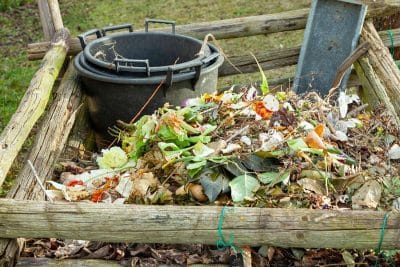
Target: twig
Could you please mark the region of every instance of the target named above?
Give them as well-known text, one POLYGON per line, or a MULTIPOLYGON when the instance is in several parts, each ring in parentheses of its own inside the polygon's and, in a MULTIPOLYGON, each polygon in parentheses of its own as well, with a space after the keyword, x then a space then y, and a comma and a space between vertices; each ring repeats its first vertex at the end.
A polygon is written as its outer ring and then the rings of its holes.
MULTIPOLYGON (((131 124, 140 116, 143 111, 155 96, 162 86, 164 84, 165 80, 164 80, 160 82, 160 83, 155 89, 152 94, 147 100, 141 108, 135 115, 131 120, 129 123, 130 124, 131 124)), ((118 138, 115 138, 108 147, 108 148, 112 147, 115 143, 116 141, 117 143, 118 138)))
POLYGON ((52 204, 53 202, 53 200, 47 192, 40 179, 31 161, 29 160, 27 161, 37 181, 37 182, 41 188, 44 192, 44 193, 52 204))
POLYGON ((227 144, 228 143, 234 139, 236 137, 246 131, 249 127, 249 125, 246 125, 246 126, 242 128, 235 133, 226 140, 227 144))
POLYGON ((370 47, 370 44, 367 42, 363 42, 347 57, 339 67, 336 75, 330 90, 329 91, 327 98, 329 100, 336 90, 340 85, 348 68, 350 68, 355 61, 366 53, 370 47))
POLYGON ((164 186, 169 179, 175 174, 179 167, 180 168, 184 163, 182 162, 178 162, 176 167, 175 168, 169 175, 162 183, 161 186, 164 186))
POLYGON ((200 55, 204 54, 204 50, 206 46, 207 42, 208 44, 208 39, 210 38, 214 41, 216 46, 219 48, 221 53, 228 62, 238 73, 243 74, 243 72, 234 65, 224 52, 220 45, 219 44, 216 39, 213 35, 209 33, 204 38, 203 43, 200 50, 198 54, 200 55))

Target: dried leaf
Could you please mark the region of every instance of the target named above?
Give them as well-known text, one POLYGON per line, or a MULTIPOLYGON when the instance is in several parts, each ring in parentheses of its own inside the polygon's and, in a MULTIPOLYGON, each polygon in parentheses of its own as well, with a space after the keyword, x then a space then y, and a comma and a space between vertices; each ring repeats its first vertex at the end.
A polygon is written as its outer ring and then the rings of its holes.
POLYGON ((301 185, 306 192, 313 192, 319 195, 324 195, 325 191, 324 185, 322 181, 318 181, 313 179, 308 178, 304 178, 296 182, 300 185, 301 185))
POLYGON ((355 193, 352 198, 352 205, 353 209, 358 209, 362 207, 375 208, 378 206, 381 196, 382 191, 382 187, 378 181, 374 180, 369 180, 359 189, 355 193))

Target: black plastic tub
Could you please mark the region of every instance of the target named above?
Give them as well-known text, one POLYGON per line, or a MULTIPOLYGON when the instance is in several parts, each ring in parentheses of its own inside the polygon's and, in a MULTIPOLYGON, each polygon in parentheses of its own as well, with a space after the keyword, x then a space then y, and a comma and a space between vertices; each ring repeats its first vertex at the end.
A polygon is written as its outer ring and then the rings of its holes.
POLYGON ((156 109, 168 102, 172 105, 182 105, 186 99, 196 97, 205 93, 211 93, 215 91, 217 86, 218 73, 218 69, 222 64, 224 60, 222 56, 218 55, 209 62, 202 62, 207 67, 197 69, 189 72, 174 74, 173 68, 170 68, 167 75, 162 75, 147 77, 140 77, 110 76, 93 72, 82 66, 79 59, 81 54, 74 58, 74 65, 82 79, 87 98, 90 118, 97 136, 97 143, 99 144, 111 141, 112 139, 108 132, 109 128, 115 126, 117 120, 128 122, 136 115, 153 93, 159 84, 163 82, 163 87, 155 96, 141 114, 141 115, 153 113, 156 109))
MULTIPOLYGON (((79 56, 79 62, 82 67, 91 72, 109 77, 119 78, 120 77, 128 77, 141 78, 150 77, 144 72, 136 72, 134 73, 121 70, 122 71, 116 72, 113 70, 102 68, 94 64, 87 60, 83 52, 79 56)), ((200 59, 192 60, 191 63, 192 67, 188 64, 186 64, 187 68, 183 69, 180 69, 174 66, 174 74, 183 73, 193 72, 193 69, 197 66, 207 67, 208 65, 213 64, 218 56, 220 55, 218 49, 214 46, 208 43, 207 50, 209 50, 211 54, 201 60, 200 59)), ((166 75, 167 71, 163 72, 158 72, 156 73, 152 72, 150 76, 166 75)))
POLYGON ((117 73, 122 72, 141 73, 148 76, 155 75, 165 75, 169 67, 174 66, 175 70, 184 72, 188 69, 200 64, 202 59, 209 56, 211 52, 208 46, 204 46, 202 51, 202 43, 200 40, 187 36, 176 34, 174 30, 175 23, 171 21, 146 19, 145 24, 146 32, 132 32, 133 27, 129 24, 113 26, 99 30, 94 29, 79 36, 83 50, 84 58, 98 69, 103 69, 117 73), (152 22, 172 24, 173 29, 171 33, 159 32, 148 32, 148 24, 152 22), (107 31, 121 30, 119 29, 129 29, 129 32, 119 33, 106 36, 107 31), (96 34, 98 38, 86 45, 86 38, 91 34, 96 34))

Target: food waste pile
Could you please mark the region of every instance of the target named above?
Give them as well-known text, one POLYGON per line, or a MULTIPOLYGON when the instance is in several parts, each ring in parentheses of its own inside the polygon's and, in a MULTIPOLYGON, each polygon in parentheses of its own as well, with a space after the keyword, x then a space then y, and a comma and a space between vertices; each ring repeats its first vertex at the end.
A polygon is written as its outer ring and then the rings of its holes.
POLYGON ((103 150, 93 161, 94 165, 82 166, 71 161, 63 162, 58 181, 51 181, 48 193, 53 199, 61 201, 84 201, 116 203, 194 205, 198 204, 258 207, 310 208, 317 209, 388 209, 399 207, 400 185, 399 174, 400 144, 398 128, 391 116, 382 108, 370 109, 355 95, 340 93, 336 99, 323 99, 315 92, 300 97, 293 92, 278 91, 261 94, 252 85, 235 91, 230 90, 187 100, 184 106, 176 107, 166 104, 150 115, 144 115, 133 123, 120 122, 111 131, 118 141, 116 145, 103 150))

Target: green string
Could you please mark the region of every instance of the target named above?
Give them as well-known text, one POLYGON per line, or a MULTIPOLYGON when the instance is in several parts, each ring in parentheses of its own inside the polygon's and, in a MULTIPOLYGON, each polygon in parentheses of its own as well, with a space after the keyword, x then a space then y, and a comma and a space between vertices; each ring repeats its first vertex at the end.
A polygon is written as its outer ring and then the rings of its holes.
POLYGON ((387 30, 387 32, 388 32, 391 43, 390 51, 393 58, 394 58, 394 49, 395 49, 394 45, 394 41, 393 32, 391 30, 387 30))
POLYGON ((375 249, 376 257, 376 258, 374 266, 376 267, 378 266, 379 256, 380 252, 381 254, 381 249, 384 238, 386 225, 387 225, 387 221, 390 214, 390 212, 387 212, 384 217, 383 222, 381 228, 381 233, 379 242, 376 251, 375 249))
POLYGON ((222 229, 223 223, 225 216, 226 210, 226 206, 224 206, 221 211, 221 213, 218 224, 218 240, 216 244, 218 250, 222 250, 226 248, 231 248, 235 254, 239 251, 241 254, 241 249, 236 247, 233 243, 234 237, 235 236, 231 233, 229 237, 229 241, 226 241, 223 234, 222 229))
MULTIPOLYGON (((394 61, 395 59, 395 54, 394 39, 393 32, 391 30, 387 30, 390 40, 391 44, 390 48, 390 52, 393 59, 394 61)), ((400 64, 397 64, 396 62, 397 67, 400 69, 400 64)))

